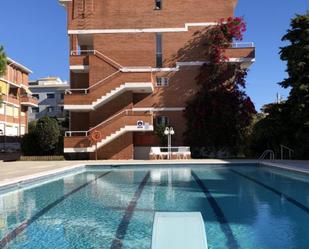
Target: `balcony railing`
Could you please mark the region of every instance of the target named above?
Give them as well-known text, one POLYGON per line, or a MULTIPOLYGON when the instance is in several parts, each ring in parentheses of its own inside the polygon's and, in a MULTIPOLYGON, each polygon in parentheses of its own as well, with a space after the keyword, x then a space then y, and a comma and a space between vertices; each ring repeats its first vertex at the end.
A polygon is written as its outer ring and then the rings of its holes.
POLYGON ((231 43, 231 48, 254 48, 255 46, 253 42, 235 42, 231 43))
POLYGON ((28 94, 24 94, 26 95, 21 95, 20 100, 21 98, 21 104, 24 105, 29 106, 27 105, 32 106, 38 106, 38 102, 37 98, 34 97, 28 94))

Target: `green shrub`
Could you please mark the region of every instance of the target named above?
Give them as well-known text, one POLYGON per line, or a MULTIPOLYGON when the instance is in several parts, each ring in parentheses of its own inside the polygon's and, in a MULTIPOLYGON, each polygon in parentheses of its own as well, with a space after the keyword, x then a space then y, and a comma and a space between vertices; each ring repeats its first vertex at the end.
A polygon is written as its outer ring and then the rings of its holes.
POLYGON ((22 137, 22 144, 21 146, 23 154, 29 156, 44 155, 48 155, 63 154, 63 138, 61 134, 60 128, 56 119, 55 119, 46 116, 41 118, 37 121, 29 124, 29 133, 22 137))

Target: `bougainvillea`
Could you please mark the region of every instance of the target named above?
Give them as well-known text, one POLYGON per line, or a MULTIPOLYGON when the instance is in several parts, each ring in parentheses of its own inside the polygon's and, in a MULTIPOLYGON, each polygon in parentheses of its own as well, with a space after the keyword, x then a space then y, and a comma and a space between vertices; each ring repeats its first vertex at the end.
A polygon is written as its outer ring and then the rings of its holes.
POLYGON ((192 147, 206 149, 206 151, 216 154, 220 150, 234 155, 239 153, 246 134, 246 129, 250 123, 254 114, 256 113, 255 108, 251 100, 246 94, 244 90, 246 83, 247 70, 241 67, 240 63, 230 63, 227 54, 227 50, 231 48, 231 42, 242 40, 246 26, 243 19, 238 17, 219 20, 219 24, 198 35, 203 36, 203 55, 207 62, 203 65, 197 78, 198 90, 193 98, 187 102, 187 107, 184 114, 187 121, 187 128, 184 134, 186 142, 192 147))

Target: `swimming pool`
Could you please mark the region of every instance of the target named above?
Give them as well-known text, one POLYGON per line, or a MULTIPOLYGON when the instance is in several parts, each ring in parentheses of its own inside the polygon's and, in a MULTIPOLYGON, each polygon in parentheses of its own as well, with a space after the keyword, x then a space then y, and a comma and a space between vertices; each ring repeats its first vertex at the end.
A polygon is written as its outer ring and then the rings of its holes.
POLYGON ((209 249, 235 249, 239 248, 248 249, 309 249, 309 176, 279 169, 255 165, 170 165, 161 167, 157 166, 121 167, 117 168, 92 166, 78 173, 71 174, 40 185, 11 192, 0 195, 0 248, 21 249, 63 249, 67 248, 90 249, 119 249, 150 249, 154 211, 201 212, 205 223, 209 249))

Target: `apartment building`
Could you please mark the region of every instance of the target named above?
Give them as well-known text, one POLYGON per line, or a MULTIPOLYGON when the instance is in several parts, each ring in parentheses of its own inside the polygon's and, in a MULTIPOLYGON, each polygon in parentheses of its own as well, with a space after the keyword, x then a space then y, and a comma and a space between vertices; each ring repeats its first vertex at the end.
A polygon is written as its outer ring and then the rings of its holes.
POLYGON ((6 74, 0 78, 0 90, 1 94, 0 115, 0 138, 1 136, 0 148, 6 150, 16 150, 19 146, 19 137, 23 135, 27 132, 28 116, 28 107, 37 107, 37 100, 32 97, 32 94, 29 88, 28 81, 29 75, 33 72, 26 67, 10 58, 7 58, 7 63, 6 74))
MULTIPOLYGON (((154 131, 157 125, 172 126, 175 131, 172 143, 175 147, 183 145, 183 133, 185 129, 185 121, 183 115, 186 101, 195 93, 196 87, 195 79, 199 72, 201 66, 206 62, 203 56, 201 43, 195 38, 199 31, 216 24, 222 18, 232 17, 238 0, 142 0, 115 1, 111 0, 60 0, 67 10, 68 32, 70 44, 70 88, 64 100, 64 108, 70 112, 70 130, 66 135, 64 143, 64 152, 71 158, 94 158, 97 143, 97 148, 98 157, 102 159, 122 159, 147 158, 150 146, 159 146, 159 141, 154 131)), ((254 60, 255 47, 251 44, 232 46, 226 51, 231 63, 242 63, 244 67, 248 67, 254 60)))
POLYGON ((70 86, 66 81, 62 81, 59 77, 48 77, 44 78, 29 82, 29 88, 33 94, 32 96, 38 100, 38 107, 32 107, 29 116, 29 121, 37 120, 42 117, 47 116, 56 118, 60 123, 64 121, 66 116, 66 111, 64 111, 64 98, 65 92, 70 86))

